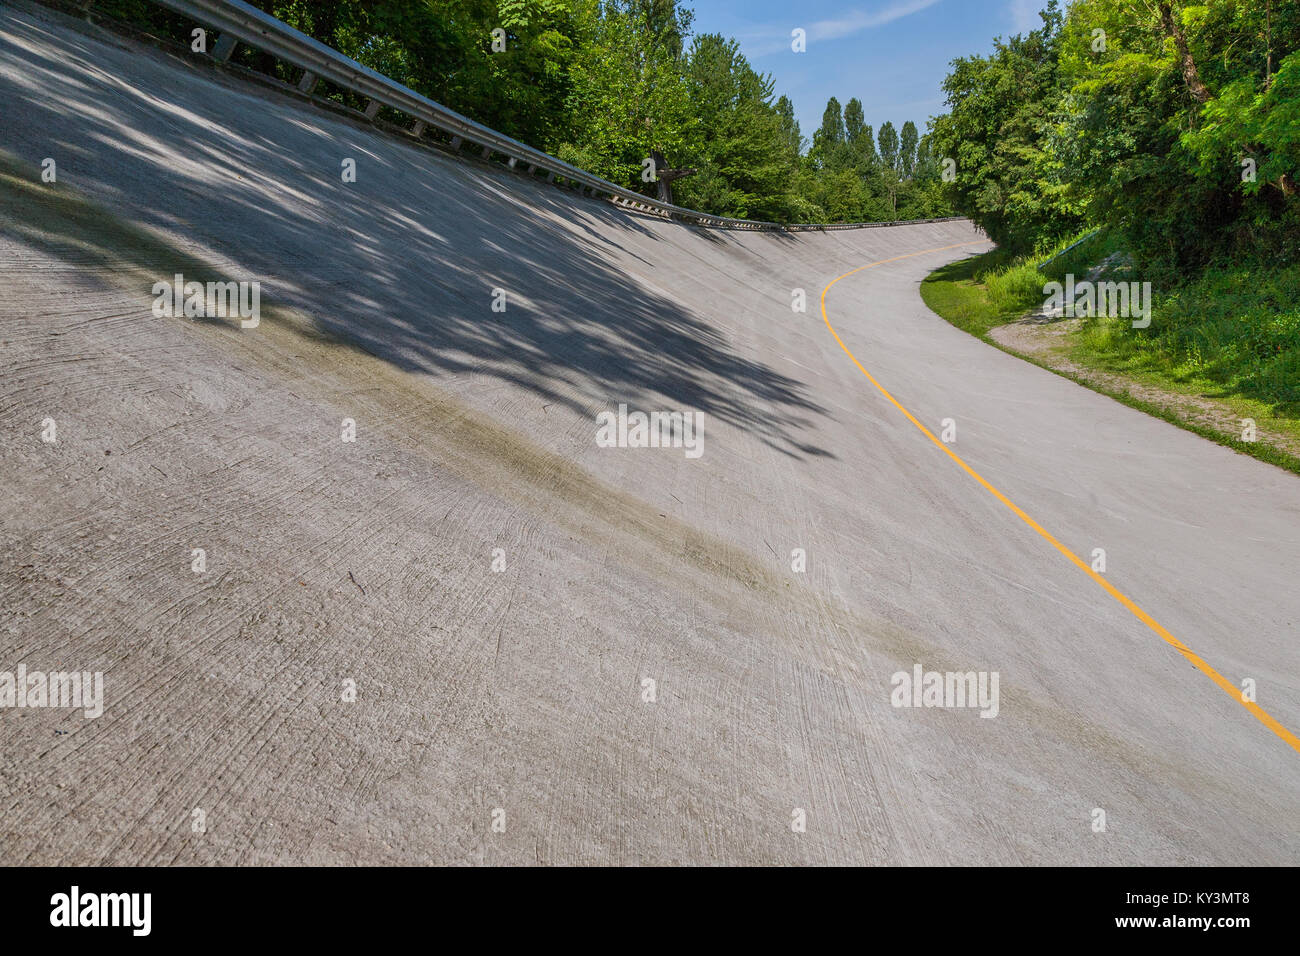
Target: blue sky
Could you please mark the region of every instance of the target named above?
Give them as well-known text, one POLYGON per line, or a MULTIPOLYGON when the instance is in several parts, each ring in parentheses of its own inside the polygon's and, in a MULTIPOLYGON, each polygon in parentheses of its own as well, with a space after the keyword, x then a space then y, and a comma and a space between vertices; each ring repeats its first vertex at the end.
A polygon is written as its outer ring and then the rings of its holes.
POLYGON ((719 33, 738 40, 743 53, 758 72, 772 74, 776 94, 790 96, 804 135, 809 138, 819 125, 828 98, 834 94, 843 104, 856 95, 863 103, 866 122, 877 130, 887 119, 897 127, 910 118, 923 133, 926 119, 944 111, 941 84, 953 57, 990 52, 993 39, 1038 27, 1037 12, 1047 0, 738 0, 683 0, 695 13, 693 33, 719 33), (798 26, 807 32, 807 51, 791 53, 791 31, 798 26))

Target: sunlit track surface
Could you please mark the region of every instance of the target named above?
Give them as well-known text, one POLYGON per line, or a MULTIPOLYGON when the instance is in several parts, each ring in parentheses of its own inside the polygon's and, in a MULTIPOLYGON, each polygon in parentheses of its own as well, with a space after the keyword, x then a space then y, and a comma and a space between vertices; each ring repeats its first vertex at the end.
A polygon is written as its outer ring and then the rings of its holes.
POLYGON ((1296 863, 1300 770, 1297 754, 966 476, 863 378, 822 323, 817 297, 830 280, 867 263, 960 244, 883 264, 837 283, 825 299, 836 333, 888 391, 936 435, 953 419, 956 453, 1079 556, 1106 549, 1106 578, 1233 681, 1254 680, 1260 705, 1287 728, 1300 727, 1300 487, 1293 477, 1133 411, 985 346, 926 312, 915 286, 936 265, 987 247, 966 223, 788 236, 711 232, 641 217, 424 150, 116 40, 104 43, 51 13, 0 5, 0 319, 6 359, 0 377, 0 669, 103 671, 104 716, 44 707, 0 710, 0 854, 9 863, 1296 863), (258 329, 153 316, 151 284, 179 273, 260 281, 265 302, 258 329), (704 413, 703 454, 596 446, 596 415, 619 406, 704 413), (1000 674, 999 710, 891 707, 891 675, 915 667, 1000 674), (39 182, 43 158, 57 159, 58 185, 39 182), (357 182, 340 181, 342 159, 356 159, 357 182), (43 420, 57 422, 57 443, 41 442, 43 420), (357 441, 341 441, 342 419, 355 420, 357 441))

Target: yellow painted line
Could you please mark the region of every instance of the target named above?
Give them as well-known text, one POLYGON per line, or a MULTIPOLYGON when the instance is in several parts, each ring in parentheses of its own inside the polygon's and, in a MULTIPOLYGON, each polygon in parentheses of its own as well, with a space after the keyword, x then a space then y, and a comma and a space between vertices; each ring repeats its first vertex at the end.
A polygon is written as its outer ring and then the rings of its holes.
POLYGON ((976 240, 893 257, 864 265, 838 276, 823 289, 821 295, 821 309, 824 322, 842 349, 878 391, 929 439, 998 500, 1070 561, 1087 574, 1138 619, 1239 703, 1294 750, 1300 754, 1300 739, 1254 702, 1244 700, 1239 689, 1174 636, 1136 603, 1060 542, 941 441, 876 380, 847 347, 829 321, 826 309, 826 295, 836 283, 861 271, 904 259, 952 249, 984 241, 976 240))

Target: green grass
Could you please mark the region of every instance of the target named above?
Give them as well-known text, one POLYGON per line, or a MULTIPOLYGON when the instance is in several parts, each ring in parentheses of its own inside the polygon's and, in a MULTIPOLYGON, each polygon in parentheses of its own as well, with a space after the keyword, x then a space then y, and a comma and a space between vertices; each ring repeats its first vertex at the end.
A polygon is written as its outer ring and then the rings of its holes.
POLYGON ((1045 299, 1043 284, 1050 280, 1061 280, 1071 272, 1081 279, 1091 266, 1117 251, 1115 241, 1102 233, 1063 253, 1078 236, 1063 240, 1054 247, 1017 257, 998 249, 950 264, 934 272, 922 282, 921 295, 929 308, 964 330, 986 339, 989 329, 1014 320, 1042 305, 1045 299), (1050 257, 1054 257, 1041 271, 1037 265, 1050 257))
POLYGON ((957 261, 935 271, 922 281, 920 290, 923 301, 932 310, 963 330, 985 339, 990 329, 1018 318, 1026 309, 1000 307, 992 301, 982 280, 984 276, 994 265, 1000 254, 998 250, 989 253, 957 261))
POLYGON ((1072 351, 1081 362, 1112 371, 1153 374, 1175 384, 1192 385, 1213 395, 1248 400, 1258 404, 1276 419, 1300 420, 1300 267, 1266 270, 1237 267, 1213 269, 1200 278, 1156 299, 1150 328, 1137 335, 1124 320, 1102 318, 1088 322, 1074 338, 1072 351))
MULTIPOLYGON (((1126 319, 1091 318, 1063 339, 1066 357, 1078 366, 1188 396, 1208 398, 1238 418, 1253 418, 1260 427, 1300 440, 1300 267, 1278 268, 1240 265, 1214 268, 1192 280, 1154 282, 1151 327, 1136 331, 1126 319)), ((1073 273, 1079 281, 1096 264, 1120 249, 1115 238, 1101 232, 1038 269, 1038 264, 1057 250, 1040 250, 1033 256, 1011 257, 999 250, 944 266, 922 281, 921 294, 927 306, 952 324, 1000 348, 989 334, 993 328, 1014 321, 1044 303, 1043 283, 1073 273)), ((1176 412, 1052 368, 1036 358, 1020 356, 1118 400, 1235 449, 1300 474, 1300 458, 1261 439, 1252 443, 1181 418, 1176 412)), ((1124 268, 1106 278, 1125 280, 1143 278, 1124 268)))

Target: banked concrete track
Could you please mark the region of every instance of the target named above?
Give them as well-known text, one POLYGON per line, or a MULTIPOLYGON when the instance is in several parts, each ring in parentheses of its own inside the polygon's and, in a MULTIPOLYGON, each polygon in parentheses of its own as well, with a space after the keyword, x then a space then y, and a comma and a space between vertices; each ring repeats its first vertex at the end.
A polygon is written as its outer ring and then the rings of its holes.
POLYGON ((1077 556, 1105 548, 1107 580, 1231 684, 1254 679, 1260 706, 1284 728, 1300 728, 1300 486, 1291 476, 1177 430, 987 347, 927 313, 916 288, 929 269, 987 246, 967 223, 795 235, 714 232, 632 215, 422 148, 27 7, 0 6, 0 478, 0 668, 103 670, 106 712, 96 720, 66 709, 0 710, 0 853, 6 863, 1296 863, 1300 753, 1013 513, 890 403, 842 349, 817 308, 822 288, 849 271, 824 297, 828 322, 865 369, 935 435, 953 418, 955 454, 1077 556), (151 284, 175 275, 261 282, 261 326, 153 316, 151 284), (704 453, 596 447, 595 415, 617 407, 704 412, 704 453), (1000 711, 891 707, 891 674, 924 669, 999 672, 1000 711), (58 184, 40 183, 43 158, 57 160, 58 184), (341 442, 342 419, 356 420, 357 441, 341 442), (792 289, 806 290, 808 311, 791 310, 792 289), (794 548, 807 551, 807 572, 791 571, 794 548), (45 418, 57 422, 57 443, 40 440, 45 418), (506 289, 506 312, 492 312, 493 288, 506 289))

